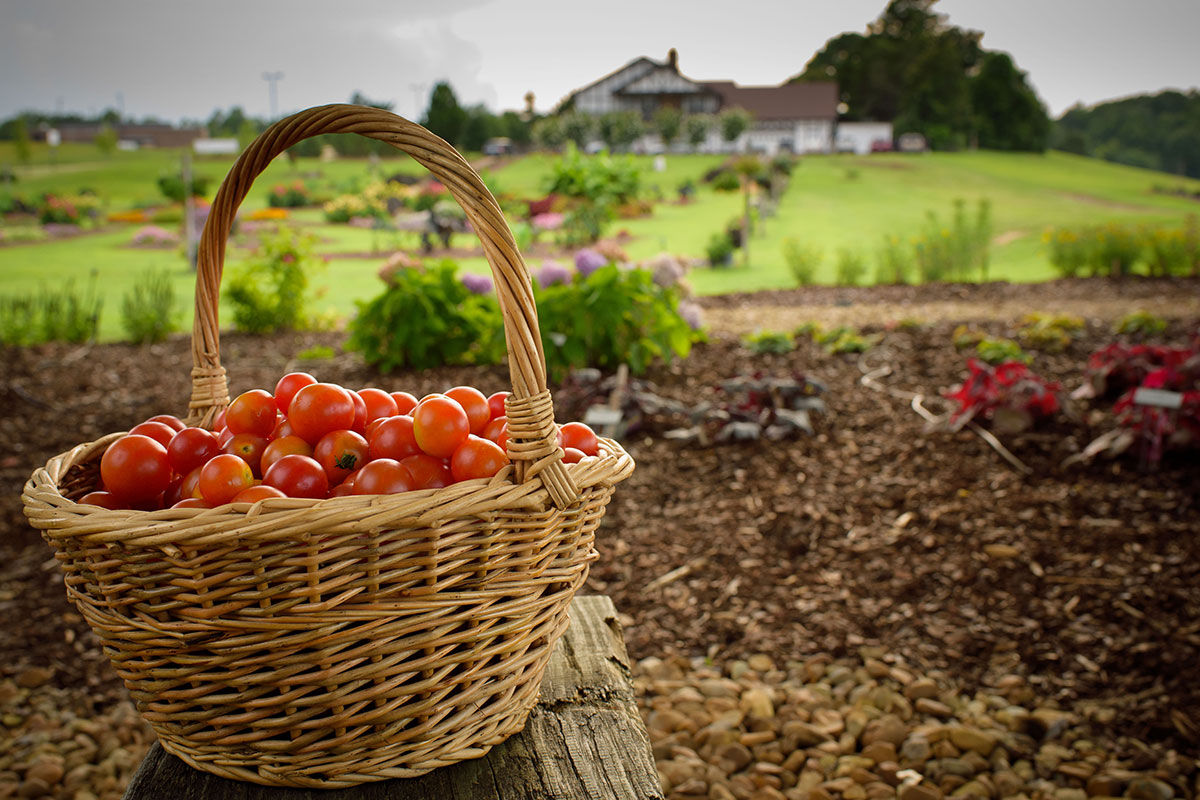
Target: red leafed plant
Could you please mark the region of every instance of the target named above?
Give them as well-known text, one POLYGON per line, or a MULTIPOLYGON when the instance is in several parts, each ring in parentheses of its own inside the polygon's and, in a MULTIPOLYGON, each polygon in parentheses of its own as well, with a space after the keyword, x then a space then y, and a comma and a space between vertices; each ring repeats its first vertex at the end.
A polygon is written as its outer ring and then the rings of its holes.
POLYGON ((963 383, 944 396, 959 405, 950 416, 949 427, 957 431, 973 419, 990 420, 997 427, 1009 432, 1019 432, 1032 426, 1036 420, 1052 416, 1059 410, 1061 385, 1053 381, 1048 381, 1030 370, 1027 365, 1014 361, 1004 362, 994 367, 971 357, 967 363, 970 375, 963 383))
POLYGON ((1103 451, 1115 457, 1139 442, 1141 458, 1148 464, 1158 464, 1165 450, 1200 446, 1200 335, 1196 335, 1188 347, 1174 348, 1163 346, 1112 344, 1094 353, 1089 360, 1088 380, 1072 397, 1100 397, 1122 392, 1112 408, 1118 427, 1096 438, 1073 460, 1086 460, 1103 451), (1142 388, 1180 393, 1181 406, 1175 409, 1134 402, 1137 390, 1142 388))

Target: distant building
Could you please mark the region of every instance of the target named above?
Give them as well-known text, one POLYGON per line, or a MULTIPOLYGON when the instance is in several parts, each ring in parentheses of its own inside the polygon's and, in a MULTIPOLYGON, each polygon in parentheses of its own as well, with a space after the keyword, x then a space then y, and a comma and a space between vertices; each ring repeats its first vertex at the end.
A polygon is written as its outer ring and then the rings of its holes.
MULTIPOLYGON (((731 81, 695 81, 679 73, 677 53, 673 48, 664 63, 641 57, 569 95, 564 104, 579 112, 597 115, 617 111, 635 111, 648 123, 661 108, 676 108, 685 114, 717 114, 730 108, 740 108, 750 113, 754 120, 750 129, 734 143, 723 142, 719 130, 713 129, 700 149, 712 152, 728 150, 766 152, 830 152, 833 148, 838 99, 836 84, 831 82, 801 82, 770 86, 741 86, 731 81)), ((640 146, 649 149, 663 146, 656 135, 645 137, 640 146)))
MULTIPOLYGON (((111 126, 120 142, 135 144, 139 147, 161 147, 172 148, 191 147, 193 142, 198 139, 207 138, 207 132, 203 127, 177 128, 163 124, 131 124, 119 123, 111 126)), ((93 142, 104 126, 98 123, 63 123, 53 126, 59 132, 62 142, 88 143, 93 142)), ((44 141, 49 125, 34 132, 34 138, 44 141)))
POLYGON ((835 138, 837 151, 863 154, 893 149, 893 125, 889 122, 841 122, 837 125, 835 138))

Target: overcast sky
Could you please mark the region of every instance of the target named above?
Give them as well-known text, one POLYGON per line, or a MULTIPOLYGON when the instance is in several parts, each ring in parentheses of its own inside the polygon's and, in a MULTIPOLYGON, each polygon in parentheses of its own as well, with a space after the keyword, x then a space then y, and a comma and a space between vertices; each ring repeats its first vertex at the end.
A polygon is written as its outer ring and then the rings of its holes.
MULTIPOLYGON (((589 3, 539 0, 31 0, 0 0, 0 119, 25 109, 97 112, 112 106, 136 117, 206 119, 214 109, 239 105, 255 117, 270 113, 267 72, 279 72, 278 107, 280 114, 324 103, 346 101, 356 89, 373 100, 393 102, 398 113, 418 119, 434 82, 448 79, 464 104, 482 102, 493 110, 521 108, 526 91, 535 92, 537 109, 546 111, 567 94, 641 55, 662 60, 670 47, 678 48, 681 72, 697 80, 729 79, 745 85, 776 84, 797 73, 828 39, 846 31, 861 32, 884 8, 887 0, 741 0, 737 2, 625 0, 589 3)), ((941 0, 936 8, 957 26, 983 31, 985 49, 1009 51, 1055 117, 1077 102, 1090 104, 1127 95, 1200 85, 1200 0, 941 0)))

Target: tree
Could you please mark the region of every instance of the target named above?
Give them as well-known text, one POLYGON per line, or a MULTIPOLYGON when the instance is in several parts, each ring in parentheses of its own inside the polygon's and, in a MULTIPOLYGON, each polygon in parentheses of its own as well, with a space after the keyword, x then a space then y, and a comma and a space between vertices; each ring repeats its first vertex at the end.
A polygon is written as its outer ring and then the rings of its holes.
POLYGON ((1045 151, 1050 128, 1050 122, 1043 105, 1026 81, 1026 75, 1016 68, 1008 53, 989 52, 984 54, 978 73, 970 79, 969 88, 977 145, 984 148, 1002 150, 1045 151))
POLYGON ((118 144, 118 136, 115 130, 110 123, 106 122, 102 126, 100 130, 94 138, 94 143, 103 155, 109 156, 115 151, 118 144))
POLYGON ((452 88, 449 83, 443 81, 436 84, 431 93, 429 105, 421 124, 436 135, 442 138, 452 145, 457 145, 461 139, 467 120, 467 112, 460 106, 452 88))
POLYGON ((674 141, 679 135, 682 125, 682 115, 679 109, 668 107, 662 107, 654 114, 654 128, 661 138, 665 148, 669 149, 674 141))
POLYGON ((510 139, 515 146, 526 147, 532 142, 532 124, 520 114, 514 111, 505 111, 499 119, 502 135, 510 139))
POLYGON ((562 127, 565 138, 574 143, 581 150, 585 149, 592 138, 595 127, 595 118, 589 114, 578 112, 570 112, 562 116, 562 127))
POLYGON ((17 158, 23 163, 27 163, 31 160, 32 154, 32 150, 28 128, 24 115, 17 117, 12 127, 14 145, 17 158))
POLYGON ((732 108, 721 112, 718 118, 718 123, 723 140, 728 143, 733 143, 744 133, 748 130, 752 121, 751 115, 742 108, 732 108))
POLYGON ((500 122, 484 105, 478 104, 468 109, 461 139, 461 150, 478 152, 483 150, 484 144, 500 130, 500 122))
POLYGON ((713 120, 707 115, 692 114, 686 117, 684 121, 684 136, 693 150, 697 150, 707 138, 713 120))
POLYGON ((598 120, 598 133, 601 139, 610 150, 615 151, 628 149, 644 132, 644 126, 640 116, 634 111, 619 111, 602 114, 598 120))
POLYGON ((532 125, 531 132, 534 142, 543 149, 556 150, 562 146, 566 140, 561 118, 557 116, 549 116, 541 119, 532 125))
POLYGON ((355 91, 352 96, 349 102, 353 105, 358 105, 390 111, 394 108, 394 102, 383 102, 373 101, 369 99, 359 91, 355 91))

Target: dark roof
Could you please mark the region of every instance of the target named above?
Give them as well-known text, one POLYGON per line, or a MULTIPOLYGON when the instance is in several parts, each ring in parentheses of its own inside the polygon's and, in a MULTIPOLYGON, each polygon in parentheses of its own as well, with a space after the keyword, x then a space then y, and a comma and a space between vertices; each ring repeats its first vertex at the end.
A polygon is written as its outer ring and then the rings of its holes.
POLYGON ((804 82, 788 83, 777 86, 740 86, 730 81, 706 81, 699 84, 714 91, 720 96, 722 108, 739 107, 751 113, 756 120, 832 119, 836 118, 838 101, 837 84, 832 82, 804 82))
POLYGON ((644 56, 633 59, 622 66, 593 81, 588 84, 569 93, 564 99, 559 102, 558 107, 561 108, 569 103, 579 94, 620 73, 641 62, 645 62, 658 67, 664 66, 663 62, 658 62, 644 56))

